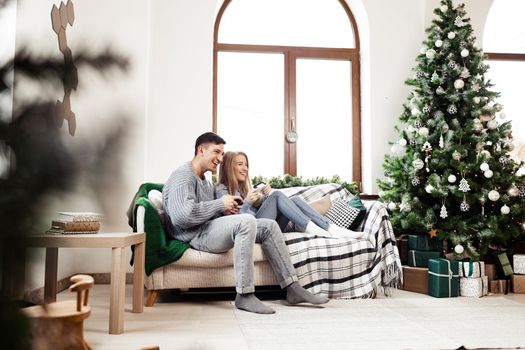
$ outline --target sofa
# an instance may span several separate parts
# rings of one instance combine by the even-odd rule
[[[356,231],[364,231],[365,235],[360,239],[320,237],[299,232],[285,232],[285,239],[291,258],[301,285],[313,293],[326,295],[331,298],[363,298],[375,296],[378,291],[387,295],[402,282],[402,270],[392,228],[388,219],[388,212],[382,203],[375,201],[363,201],[366,212]],[[146,233],[146,269],[145,286],[149,293],[145,306],[153,306],[159,290],[174,289],[185,291],[195,288],[208,288],[235,287],[233,268],[233,250],[220,254],[215,254],[193,250],[188,244],[168,238],[164,229],[162,209],[157,200],[153,200],[148,194],[162,189],[162,184],[142,184],[134,199],[128,215],[134,231]],[[296,187],[281,190],[289,197],[299,196],[318,209],[319,203],[329,207],[337,201],[350,200],[353,196],[343,186],[336,184],[326,184],[307,187]],[[279,286],[259,244],[254,245],[254,286]]]

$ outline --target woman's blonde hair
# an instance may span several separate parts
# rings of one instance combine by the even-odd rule
[[[234,160],[237,156],[241,155],[245,157],[248,170],[249,170],[249,163],[247,155],[243,152],[229,152],[224,153],[222,163],[219,170],[219,178],[218,183],[223,185],[227,188],[229,195],[234,195],[238,190],[242,197],[245,198],[252,187],[250,181],[249,172],[247,170],[246,179],[243,183],[239,183],[234,173],[234,167],[235,165]]]

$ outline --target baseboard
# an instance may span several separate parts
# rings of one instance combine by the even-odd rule
[[[44,300],[44,287],[41,287],[31,291],[24,292],[24,300],[31,303],[38,304],[42,304]],[[111,277],[111,273],[83,273],[91,276],[94,278],[95,284],[110,284]],[[69,280],[72,275],[71,276],[63,278],[57,281],[57,293],[66,290],[71,284]],[[126,273],[126,284],[133,284],[133,273]]]

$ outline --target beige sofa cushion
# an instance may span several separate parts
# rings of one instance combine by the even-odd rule
[[[226,267],[233,266],[233,258],[234,250],[232,249],[224,253],[218,254],[204,252],[195,250],[190,248],[191,249],[186,250],[182,257],[177,261],[174,264],[181,266],[202,267],[209,267],[213,268],[218,267]],[[260,244],[254,244],[253,257],[254,262],[266,261]]]

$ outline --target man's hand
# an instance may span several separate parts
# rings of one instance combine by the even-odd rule
[[[240,206],[237,204],[236,200],[241,199],[242,201],[242,198],[238,196],[226,195],[225,195],[221,198],[222,204],[223,202],[224,209],[223,211],[224,215],[231,215],[238,214]]]

